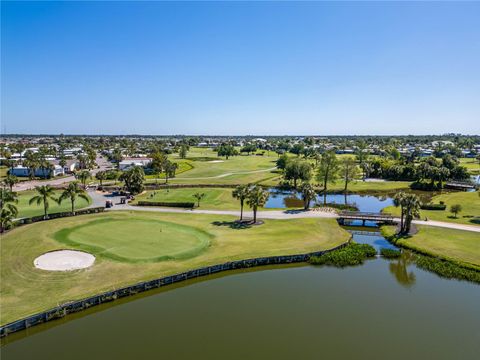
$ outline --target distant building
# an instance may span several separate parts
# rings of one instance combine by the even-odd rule
[[[119,170],[123,170],[121,171],[127,170],[135,166],[139,166],[144,168],[149,166],[148,165],[151,163],[152,159],[147,157],[142,157],[138,158],[126,158],[119,162]]]
[[[37,177],[44,178],[53,177],[57,176],[64,175],[64,169],[60,166],[55,164],[53,169],[49,169],[41,168],[35,170],[34,176]],[[14,175],[18,177],[28,177],[30,173],[30,169],[28,167],[22,166],[17,166],[9,170],[9,174]]]

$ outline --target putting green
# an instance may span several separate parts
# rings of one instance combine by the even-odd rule
[[[83,250],[98,256],[124,262],[156,262],[165,260],[182,259],[193,257],[197,255],[209,246],[211,236],[206,232],[192,227],[164,221],[138,218],[123,220],[111,218],[103,218],[70,228],[60,230],[53,235],[56,240],[72,247]]]

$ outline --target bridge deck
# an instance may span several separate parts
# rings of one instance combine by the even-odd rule
[[[362,212],[342,211],[339,215],[339,219],[358,220],[383,221],[386,222],[393,222],[394,218],[393,215],[386,213],[380,213]]]

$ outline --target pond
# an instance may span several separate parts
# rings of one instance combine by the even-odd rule
[[[384,194],[380,195],[360,194],[327,194],[326,198],[326,202],[344,205],[345,204],[354,205],[359,211],[368,212],[379,212],[385,207],[393,205],[393,201],[390,195]],[[281,190],[273,188],[270,191],[270,196],[264,208],[282,208],[303,207],[303,202],[299,194],[294,191],[288,190]],[[323,205],[324,199],[323,195],[318,195],[316,200],[311,202],[312,207],[317,202]]]
[[[386,358],[477,359],[480,351],[480,312],[478,308],[480,297],[480,286],[467,282],[444,279],[416,267],[407,251],[401,258],[389,261],[382,258],[371,259],[361,266],[342,269],[301,265],[259,268],[225,273],[179,284],[99,306],[7,337],[1,351],[2,359],[122,359],[139,358],[196,359],[235,359],[350,358],[361,359]],[[370,243],[379,248],[383,246],[381,236],[374,233],[355,235],[356,241]]]

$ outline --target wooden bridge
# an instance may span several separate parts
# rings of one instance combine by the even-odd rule
[[[358,220],[362,221],[363,226],[366,221],[371,221],[379,223],[393,224],[395,221],[393,215],[386,213],[377,213],[365,212],[345,211],[341,211],[338,218],[340,223],[343,224],[345,223],[345,220]]]
[[[447,182],[445,185],[446,188],[456,189],[460,190],[464,190],[475,189],[475,185],[473,183],[469,182],[451,181],[452,182]]]

